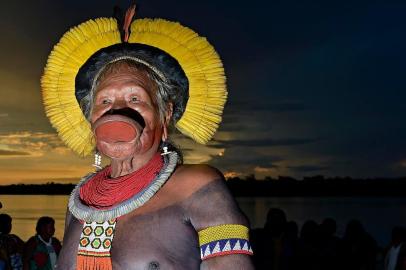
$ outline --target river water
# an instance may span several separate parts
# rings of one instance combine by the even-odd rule
[[[237,199],[241,208],[250,220],[252,228],[262,227],[265,221],[267,212],[270,207],[275,207],[283,209],[286,213],[288,220],[295,220],[300,227],[307,220],[312,219],[320,223],[325,217],[333,217],[337,222],[337,235],[342,236],[345,230],[345,226],[348,221],[352,219],[356,219],[360,220],[366,229],[377,241],[380,246],[386,246],[389,240],[392,227],[396,225],[406,226],[406,198],[380,197],[357,198],[355,197],[325,197],[321,198],[311,197],[242,197]],[[42,216],[50,216],[54,218],[56,222],[56,237],[62,241],[63,236],[64,220],[66,209],[68,196],[52,195],[0,195],[0,200],[3,205],[0,213],[7,213],[13,217],[13,227],[12,232],[18,235],[24,240],[35,234],[35,227],[37,219]]]

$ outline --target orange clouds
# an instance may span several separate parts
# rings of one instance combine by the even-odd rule
[[[28,183],[43,183],[52,181],[63,182],[72,182],[73,178],[78,180],[82,176],[92,170],[90,159],[86,160],[77,157],[66,147],[62,143],[55,133],[33,132],[26,131],[0,135],[0,169],[2,172],[1,184]]]
[[[227,179],[236,177],[240,177],[241,175],[240,173],[233,171],[229,171],[224,173],[224,177]]]
[[[0,135],[0,158],[8,157],[6,158],[24,156],[37,157],[41,156],[48,152],[58,148],[62,147],[61,143],[55,134],[48,133],[44,133],[36,132],[38,133],[24,132],[13,133]]]

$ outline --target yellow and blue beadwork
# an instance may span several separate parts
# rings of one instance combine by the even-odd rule
[[[252,255],[253,253],[251,246],[249,242],[249,230],[246,226],[237,224],[223,224],[225,225],[220,225],[206,228],[198,232],[201,257],[202,260],[217,256],[221,256],[231,254],[245,254]]]

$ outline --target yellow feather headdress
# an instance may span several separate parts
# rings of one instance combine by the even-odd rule
[[[182,133],[203,144],[211,139],[218,127],[227,96],[224,71],[221,60],[214,49],[205,38],[200,36],[190,29],[179,24],[161,19],[138,19],[131,23],[131,33],[128,40],[129,43],[143,44],[157,48],[167,53],[177,61],[185,74],[189,85],[189,97],[184,112],[175,125]],[[44,103],[46,114],[62,139],[68,146],[81,156],[86,156],[94,150],[94,140],[89,123],[83,114],[75,95],[75,79],[80,69],[91,56],[102,49],[121,43],[120,31],[114,18],[99,18],[85,22],[67,31],[54,48],[49,56],[41,82]]]

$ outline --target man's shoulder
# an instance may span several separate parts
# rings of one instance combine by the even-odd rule
[[[186,165],[182,165],[177,168],[176,173],[176,177],[181,181],[193,181],[207,183],[218,180],[222,180],[223,176],[221,172],[215,168],[209,165],[203,164],[188,164]]]
[[[196,191],[205,186],[213,182],[217,182],[225,180],[221,172],[215,168],[208,165],[202,164],[189,164],[187,165],[181,165],[176,171],[174,175],[175,180],[178,185],[182,186],[187,189],[192,191]]]
[[[208,165],[191,165],[180,165],[176,170],[168,182],[166,190],[170,193],[172,198],[177,198],[178,201],[182,201],[191,196],[200,190],[207,186],[217,182],[223,182],[224,178],[221,172],[215,168]]]
[[[174,182],[176,187],[177,194],[183,194],[182,206],[185,211],[185,215],[194,227],[196,231],[209,227],[221,224],[239,224],[246,225],[247,221],[236,203],[225,182],[223,175],[215,168],[205,165],[183,165],[179,170],[177,178]],[[187,196],[184,195],[186,191]]]

